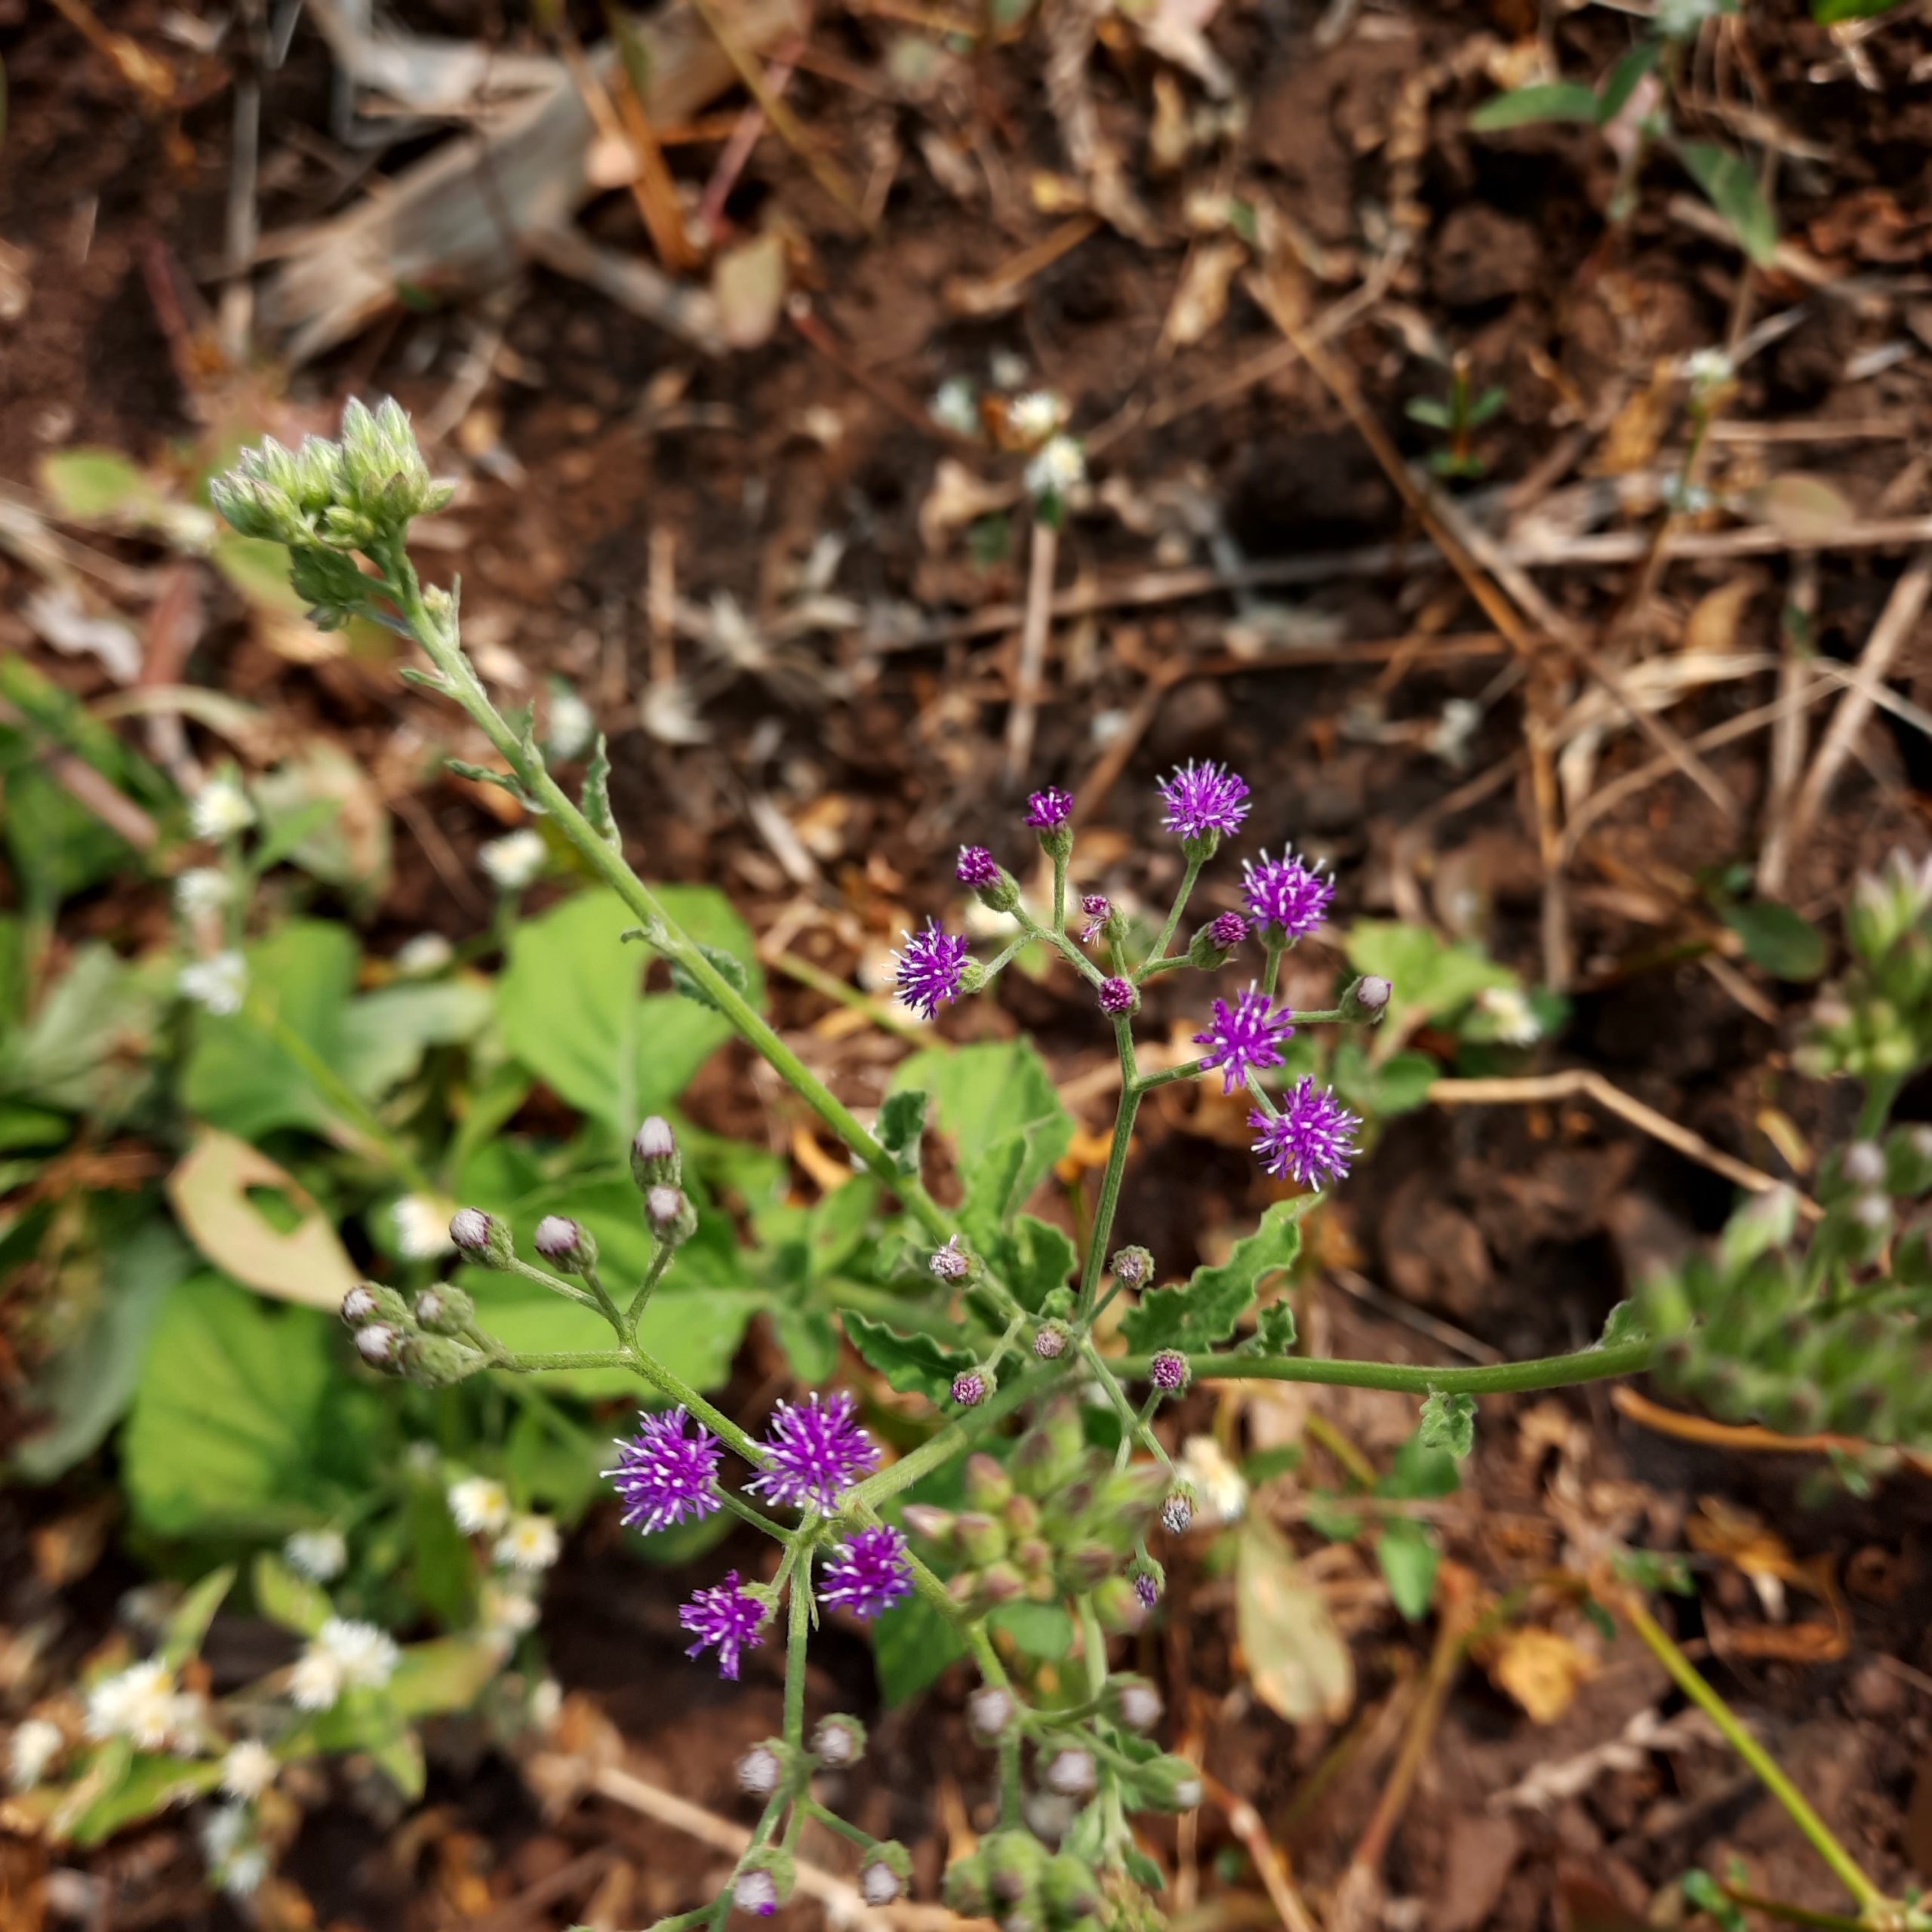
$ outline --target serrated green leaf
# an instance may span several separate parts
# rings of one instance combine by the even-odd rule
[[[1554,122],[1595,122],[1598,117],[1598,100],[1595,90],[1581,82],[1555,82],[1533,83],[1492,97],[1472,112],[1468,124],[1473,131],[1489,132]]]
[[[1411,1500],[1438,1500],[1455,1493],[1460,1487],[1461,1478],[1454,1456],[1444,1449],[1424,1443],[1420,1430],[1399,1445],[1391,1469],[1375,1484],[1375,1494],[1388,1499]]]
[[[1445,1451],[1459,1460],[1467,1457],[1473,1448],[1476,1402],[1472,1395],[1432,1390],[1423,1404],[1417,1437],[1425,1448]]]
[[[978,1216],[968,1216],[968,1232],[999,1279],[1023,1308],[1036,1314],[1049,1292],[1066,1284],[1076,1267],[1078,1256],[1070,1238],[1060,1229],[1029,1215],[1020,1215],[1008,1229],[986,1229]]]
[[[1285,1356],[1292,1353],[1298,1342],[1298,1327],[1293,1306],[1284,1299],[1260,1310],[1254,1334],[1244,1346],[1244,1352],[1268,1357]]]
[[[1021,1208],[1069,1146],[1075,1123],[1060,1102],[1046,1065],[1029,1041],[1017,1040],[926,1050],[903,1063],[893,1077],[894,1093],[923,1088],[931,1094],[938,1127],[953,1140],[968,1208],[982,1220],[1002,1223]]]
[[[1386,1523],[1376,1541],[1376,1555],[1396,1608],[1411,1623],[1426,1617],[1432,1601],[1441,1553],[1427,1528],[1420,1523],[1397,1518]]]
[[[929,1335],[904,1334],[849,1309],[841,1316],[848,1337],[864,1359],[899,1393],[921,1393],[937,1405],[948,1401],[954,1377],[974,1366],[974,1358],[968,1352],[948,1348]]]
[[[930,1097],[922,1088],[909,1088],[890,1094],[879,1111],[877,1124],[877,1137],[893,1159],[900,1174],[916,1179],[920,1171],[921,1145]]]
[[[1675,144],[1678,158],[1752,261],[1761,266],[1770,265],[1775,257],[1779,238],[1776,216],[1764,196],[1751,164],[1741,155],[1711,143],[1679,140]]]
[[[1131,1348],[1137,1355],[1172,1346],[1185,1352],[1206,1349],[1232,1336],[1265,1275],[1292,1266],[1300,1251],[1300,1220],[1309,1203],[1305,1197],[1271,1204],[1255,1234],[1237,1243],[1226,1264],[1197,1269],[1186,1284],[1146,1293],[1123,1319],[1121,1327]]]

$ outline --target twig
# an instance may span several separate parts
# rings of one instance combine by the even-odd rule
[[[1426,1097],[1438,1104],[1512,1104],[1577,1098],[1590,1099],[1660,1141],[1747,1189],[1760,1193],[1786,1184],[1724,1151],[1623,1091],[1592,1069],[1570,1069],[1543,1075],[1485,1078],[1442,1078],[1431,1083]],[[1821,1219],[1823,1211],[1817,1202],[1801,1193],[1797,1195],[1799,1209],[1808,1219]]]
[[[1886,674],[1894,657],[1915,629],[1932,591],[1932,547],[1927,547],[1914,556],[1898,579],[1859,660],[1857,684],[1835,710],[1812,765],[1800,789],[1789,816],[1787,846],[1795,848],[1808,832],[1874,707],[1875,689]]]
[[[1816,555],[1801,551],[1793,559],[1790,589],[1779,623],[1782,654],[1778,682],[1779,713],[1774,722],[1764,814],[1764,832],[1755,881],[1759,897],[1775,897],[1782,891],[1791,848],[1790,814],[1803,770],[1807,735],[1801,706],[1795,701],[1806,681],[1810,628],[1817,608],[1820,576]]]
[[[1012,705],[1008,718],[1005,747],[1005,779],[1010,787],[1026,770],[1031,760],[1051,621],[1051,608],[1059,538],[1057,524],[1038,515],[1032,521],[1028,591]]]
[[[1867,1454],[1875,1449],[1894,1450],[1894,1445],[1875,1444],[1859,1438],[1828,1432],[1789,1435],[1757,1424],[1730,1424],[1669,1409],[1626,1386],[1612,1389],[1610,1399],[1621,1414],[1641,1426],[1658,1433],[1727,1451],[1792,1454]],[[1895,1448],[1903,1463],[1920,1475],[1932,1475],[1932,1456],[1908,1448]]]
[[[1201,1774],[1202,1790],[1226,1819],[1229,1828],[1245,1846],[1281,1922],[1289,1932],[1315,1932],[1312,1921],[1291,1878],[1284,1860],[1269,1835],[1264,1823],[1254,1806],[1235,1795],[1211,1774]]]

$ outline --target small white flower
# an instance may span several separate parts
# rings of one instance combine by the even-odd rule
[[[441,971],[451,961],[454,950],[450,942],[440,934],[428,933],[414,936],[398,949],[392,961],[397,973],[405,977],[425,977]]]
[[[392,1220],[398,1250],[407,1259],[432,1260],[453,1249],[448,1228],[452,1211],[450,1204],[420,1194],[398,1198],[392,1207]]]
[[[1245,1509],[1248,1493],[1247,1483],[1212,1436],[1198,1434],[1186,1439],[1177,1466],[1178,1473],[1189,1483],[1195,1498],[1195,1521],[1204,1525],[1230,1523],[1238,1520]]]
[[[553,1566],[560,1552],[561,1541],[555,1523],[547,1517],[533,1513],[521,1515],[514,1519],[495,1546],[494,1555],[497,1564],[527,1573],[540,1573]]]
[[[234,896],[234,882],[229,874],[220,867],[199,866],[188,869],[176,876],[174,889],[177,906],[184,917],[193,921],[226,907]]]
[[[93,1686],[88,1693],[86,1727],[90,1737],[101,1740],[123,1737],[144,1751],[165,1751],[192,1729],[198,1710],[198,1700],[178,1690],[173,1671],[159,1658],[152,1658],[135,1664]]]
[[[561,1713],[563,1698],[561,1687],[554,1678],[546,1678],[535,1687],[530,1698],[528,1712],[531,1722],[535,1727],[547,1730],[554,1725]]]
[[[497,1534],[507,1524],[509,1514],[509,1497],[502,1483],[482,1476],[469,1476],[452,1484],[448,1492],[448,1503],[456,1524],[465,1534]]]
[[[240,1801],[251,1802],[259,1798],[274,1783],[278,1770],[278,1761],[269,1748],[257,1740],[245,1740],[232,1746],[223,1760],[220,1788],[225,1794]]]
[[[203,1852],[211,1875],[222,1890],[235,1897],[245,1897],[257,1890],[268,1874],[269,1860],[266,1849],[252,1838],[254,1817],[244,1804],[237,1804],[215,1807],[204,1819],[201,1831]]]
[[[1084,451],[1078,441],[1064,435],[1055,435],[1038,451],[1027,466],[1025,477],[1026,488],[1037,499],[1052,498],[1063,499],[1085,481],[1087,472]]]
[[[596,719],[589,706],[576,691],[567,685],[558,684],[552,686],[546,748],[551,758],[565,761],[574,760],[589,749],[596,734]]]
[[[1029,379],[1029,368],[1025,358],[1012,350],[995,350],[989,358],[989,371],[992,386],[998,389],[1010,392],[1016,390]]]
[[[494,1580],[485,1583],[479,1593],[478,1615],[483,1635],[512,1646],[516,1638],[537,1626],[540,1617],[539,1606],[528,1591],[508,1583]]]
[[[928,412],[933,421],[939,426],[961,436],[970,438],[978,436],[980,426],[974,388],[969,377],[957,375],[943,383],[928,401]]]
[[[310,1646],[291,1669],[288,1687],[292,1700],[301,1709],[321,1712],[332,1708],[339,1699],[344,1687],[343,1674],[339,1662],[333,1655]]]
[[[294,1532],[285,1540],[282,1553],[286,1563],[299,1574],[318,1583],[327,1583],[341,1573],[347,1561],[347,1546],[343,1534],[333,1528]]]
[[[38,1786],[63,1747],[64,1738],[58,1725],[45,1718],[28,1718],[15,1727],[10,1742],[8,1758],[8,1779],[13,1789],[24,1792]]]
[[[209,781],[195,797],[191,807],[191,826],[196,838],[209,841],[224,841],[245,831],[255,823],[256,812],[245,791],[233,777],[221,777]]]
[[[373,1623],[331,1617],[306,1648],[291,1675],[291,1691],[297,1705],[309,1710],[331,1708],[345,1690],[358,1687],[380,1688],[389,1681],[401,1654],[393,1639]]]
[[[1520,1047],[1531,1046],[1542,1037],[1543,1028],[1531,1003],[1521,989],[1513,986],[1485,988],[1477,997],[1475,1005],[1491,1020],[1496,1038],[1504,1044]]]
[[[211,1865],[221,1864],[239,1850],[248,1834],[250,1820],[247,1810],[239,1804],[213,1807],[203,1819],[200,1834],[205,1856]]]
[[[540,833],[528,826],[484,844],[478,855],[485,870],[500,892],[520,891],[534,882],[540,875],[546,862],[546,848]]]
[[[1043,444],[1056,435],[1069,414],[1064,399],[1051,391],[1036,390],[1018,396],[1012,401],[1008,413],[1008,424],[1014,434],[1029,447]]]
[[[1694,388],[1702,389],[1715,389],[1730,380],[1734,374],[1734,367],[1728,355],[1721,349],[1707,347],[1690,353],[1683,358],[1680,367],[1684,377]]]
[[[233,1854],[225,1863],[219,1878],[221,1890],[232,1897],[247,1897],[257,1890],[268,1875],[269,1863],[267,1851],[257,1844]]]
[[[226,1017],[240,1011],[248,983],[246,961],[240,952],[230,949],[183,965],[177,977],[177,989],[181,996],[199,1005],[211,1014]]]

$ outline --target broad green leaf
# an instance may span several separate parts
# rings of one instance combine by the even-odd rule
[[[1426,1615],[1432,1601],[1440,1561],[1440,1551],[1425,1525],[1407,1519],[1395,1518],[1386,1523],[1375,1543],[1376,1555],[1396,1608],[1411,1622],[1418,1621]]]
[[[1469,126],[1477,132],[1494,131],[1552,122],[1594,122],[1598,119],[1598,98],[1595,89],[1583,83],[1557,81],[1531,84],[1492,97],[1470,113]]]
[[[265,838],[272,854],[346,894],[358,906],[372,911],[386,891],[392,872],[392,817],[373,779],[365,767],[333,743],[315,743],[257,779],[253,790],[263,817]]]
[[[1022,1307],[1037,1313],[1048,1293],[1068,1283],[1078,1264],[1078,1254],[1071,1239],[1060,1229],[1030,1215],[1020,1215],[1008,1229],[989,1229],[980,1225],[977,1217],[969,1217],[969,1231],[998,1277]]]
[[[1469,1394],[1431,1390],[1423,1406],[1417,1438],[1424,1449],[1445,1451],[1459,1460],[1466,1457],[1473,1448],[1476,1405],[1475,1398]]]
[[[1260,1516],[1251,1513],[1244,1521],[1238,1534],[1236,1577],[1237,1628],[1251,1682],[1260,1700],[1291,1724],[1318,1718],[1334,1723],[1346,1715],[1355,1698],[1355,1680],[1350,1652],[1337,1631],[1322,1592],[1301,1577],[1293,1550],[1279,1532]]]
[[[916,1595],[880,1616],[873,1629],[874,1657],[882,1702],[889,1708],[903,1705],[928,1690],[950,1664],[966,1655],[966,1647],[949,1622]]]
[[[39,466],[39,484],[59,516],[75,522],[91,522],[106,519],[140,505],[154,494],[143,471],[128,457],[111,449],[82,446],[51,453],[42,457]]]
[[[197,1655],[214,1617],[235,1581],[235,1566],[226,1564],[214,1570],[192,1588],[168,1620],[160,1654],[170,1668],[178,1672],[189,1659]]]
[[[1746,955],[1753,962],[1780,980],[1807,983],[1821,977],[1827,962],[1828,946],[1823,931],[1789,906],[1770,900],[1731,904],[1721,909],[1724,923],[1739,936]]]
[[[948,1348],[929,1335],[904,1334],[849,1309],[841,1315],[846,1334],[863,1358],[899,1393],[921,1393],[937,1405],[948,1401],[954,1377],[974,1366],[974,1356],[966,1352]]]
[[[342,1059],[338,1069],[358,1092],[371,1099],[380,1099],[415,1072],[426,1052],[432,1047],[466,1044],[475,1039],[489,1023],[494,1006],[489,983],[479,977],[465,975],[432,981],[394,984],[353,999],[343,1017],[341,1032]]]
[[[621,934],[636,928],[636,918],[613,892],[583,892],[515,931],[497,998],[504,1040],[509,1050],[564,1099],[626,1141],[646,1114],[666,1109],[733,1029],[725,1018],[674,993],[641,993],[642,978],[653,955],[648,949],[622,943]],[[707,888],[657,888],[667,912],[696,940],[724,946],[746,966],[752,1004],[762,1003],[762,983],[750,934],[722,895]]]
[[[277,1555],[264,1551],[256,1556],[250,1576],[256,1609],[272,1621],[304,1637],[314,1637],[335,1612],[330,1598],[319,1586],[295,1573]]]
[[[1232,1336],[1266,1274],[1291,1266],[1300,1251],[1300,1220],[1309,1204],[1306,1197],[1275,1202],[1268,1208],[1256,1232],[1236,1244],[1227,1262],[1218,1266],[1198,1268],[1186,1283],[1146,1293],[1122,1320],[1121,1328],[1131,1349],[1137,1354],[1171,1346],[1185,1352],[1203,1350]]]
[[[856,1176],[825,1196],[811,1209],[808,1224],[807,1249],[810,1273],[814,1279],[838,1273],[851,1263],[869,1236],[878,1211],[881,1191],[878,1182],[869,1176]]]
[[[1678,156],[1714,208],[1721,215],[1747,255],[1758,266],[1768,266],[1774,259],[1779,239],[1776,215],[1764,197],[1752,166],[1743,155],[1711,143],[1680,140],[1675,143]]]
[[[1002,1605],[992,1612],[988,1620],[993,1629],[1011,1638],[1014,1644],[1026,1656],[1044,1661],[1058,1662],[1072,1654],[1075,1631],[1072,1618],[1060,1604],[1018,1601]]]
[[[1628,104],[1643,78],[1656,67],[1662,51],[1661,42],[1647,38],[1631,49],[1612,66],[1600,88],[1595,117],[1601,125],[1614,120]]]
[[[103,1780],[105,1788],[69,1826],[66,1835],[78,1845],[98,1844],[128,1826],[216,1789],[223,1774],[220,1758],[197,1762],[168,1755],[137,1753],[131,1755],[121,1774]]]
[[[294,919],[246,950],[251,999],[273,1015],[273,1024],[263,1023],[250,1010],[231,1016],[196,1015],[195,1045],[183,1078],[183,1099],[188,1109],[244,1140],[257,1140],[278,1128],[294,1128],[325,1133],[331,1120],[331,1111],[303,1065],[278,1041],[277,1030],[284,1026],[324,1063],[339,1069],[343,1060],[345,1020],[358,964],[355,940],[347,928],[331,922]]]
[[[901,1174],[916,1178],[920,1171],[921,1145],[929,1097],[922,1089],[906,1089],[890,1094],[878,1112],[876,1130],[878,1137]]]
[[[1435,1500],[1452,1494],[1460,1487],[1461,1478],[1455,1457],[1447,1448],[1425,1443],[1420,1429],[1400,1444],[1390,1470],[1374,1485],[1377,1495],[1395,1500]]]
[[[501,1652],[481,1637],[450,1636],[405,1646],[387,1688],[387,1696],[399,1715],[412,1718],[468,1709],[501,1669]]]
[[[773,1327],[790,1364],[795,1379],[801,1384],[810,1385],[829,1380],[837,1368],[839,1356],[840,1330],[829,1312],[822,1307],[807,1304],[784,1306],[774,1312]]]
[[[923,1089],[931,1095],[937,1125],[953,1140],[968,1206],[982,1216],[1002,1221],[1022,1207],[1070,1145],[1075,1123],[1060,1102],[1044,1062],[1029,1041],[1017,1040],[926,1050],[900,1064],[893,1078],[894,1093]]]
[[[0,1045],[0,1091],[42,1106],[117,1118],[134,1103],[152,1079],[148,1068],[161,1014],[152,975],[120,958],[105,944],[89,942],[78,948],[64,972],[48,988],[32,1017]],[[24,809],[9,793],[10,808]]]
[[[145,1361],[123,1441],[123,1475],[137,1521],[159,1536],[249,1533],[298,1525],[311,1515],[301,1500],[314,1494],[327,1393],[334,1374],[328,1348],[337,1324],[313,1310],[273,1305],[211,1272],[179,1282],[169,1295]]]
[[[272,1297],[334,1312],[359,1278],[328,1215],[293,1177],[249,1143],[214,1127],[203,1127],[167,1181],[168,1195],[183,1226],[207,1260],[232,1278]],[[259,1199],[265,1193],[283,1204],[284,1214],[272,1220]]]

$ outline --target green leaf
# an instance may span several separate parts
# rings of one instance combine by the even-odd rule
[[[1423,1618],[1431,1605],[1441,1553],[1426,1527],[1420,1523],[1399,1518],[1386,1522],[1376,1542],[1376,1555],[1397,1609],[1411,1623]]]
[[[1056,1663],[1072,1654],[1075,1626],[1070,1615],[1060,1604],[1016,1601],[1000,1606],[991,1613],[987,1621],[993,1629],[1009,1637],[1023,1654],[1036,1660]]]
[[[916,1595],[880,1616],[873,1629],[874,1658],[882,1702],[889,1708],[904,1704],[928,1689],[951,1663],[967,1655],[966,1646],[948,1620]]]
[[[77,1845],[98,1844],[127,1826],[217,1788],[222,1776],[222,1761],[218,1758],[197,1763],[169,1755],[131,1753],[121,1775],[106,1780],[106,1787],[72,1824],[68,1834]],[[100,1765],[108,1755],[104,1752],[95,1762]]]
[[[1360,974],[1374,974],[1389,979],[1393,988],[1383,1026],[1402,1026],[1417,1016],[1430,1020],[1447,1018],[1487,988],[1518,988],[1518,977],[1467,943],[1445,943],[1427,928],[1401,921],[1358,921],[1349,932],[1345,949],[1351,965]]]
[[[1168,1346],[1194,1352],[1230,1337],[1254,1299],[1260,1282],[1266,1274],[1292,1266],[1300,1249],[1299,1222],[1309,1201],[1303,1198],[1271,1204],[1255,1233],[1237,1243],[1227,1262],[1217,1267],[1198,1267],[1186,1284],[1146,1293],[1120,1324],[1131,1349],[1138,1355]]]
[[[415,1072],[426,1051],[435,1047],[466,1044],[475,1040],[488,1025],[494,1010],[491,989],[487,980],[466,975],[431,981],[397,983],[353,999],[342,1018],[339,1070],[357,1091],[372,1100],[382,1098]]]
[[[66,520],[84,523],[103,521],[153,499],[154,494],[143,472],[128,458],[111,449],[82,446],[47,454],[40,460],[39,482],[57,515]]]
[[[1072,1241],[1063,1230],[1030,1215],[1020,1215],[1008,1230],[987,1229],[969,1217],[969,1229],[996,1274],[1023,1308],[1037,1314],[1048,1293],[1066,1284],[1076,1267],[1078,1256]]]
[[[1448,405],[1437,398],[1421,398],[1411,400],[1405,406],[1405,414],[1410,419],[1431,427],[1445,431],[1451,428],[1452,419]]]
[[[1285,1356],[1293,1352],[1298,1342],[1298,1327],[1294,1307],[1285,1299],[1266,1306],[1259,1312],[1255,1333],[1243,1346],[1243,1352],[1270,1357]]]
[[[696,949],[735,992],[743,996],[749,990],[750,971],[741,960],[722,947],[700,943]],[[715,1013],[724,1011],[715,997],[681,961],[672,961],[669,971],[672,985],[681,995]]]
[[[1399,1445],[1392,1469],[1374,1485],[1377,1495],[1393,1500],[1437,1500],[1455,1493],[1461,1484],[1455,1457],[1446,1449],[1426,1443],[1420,1430]]]
[[[1662,51],[1661,41],[1646,38],[1614,63],[1598,90],[1595,118],[1602,125],[1615,119],[1627,105],[1643,78],[1656,67]]]
[[[903,1063],[893,1076],[894,1093],[923,1089],[931,1094],[940,1128],[953,1140],[968,1204],[982,1220],[1004,1221],[1021,1208],[1071,1143],[1075,1122],[1060,1101],[1045,1063],[1029,1041],[1017,1040],[926,1050]]]
[[[43,995],[32,1017],[0,1045],[0,1090],[44,1106],[118,1118],[134,1104],[152,1080],[148,1066],[161,1016],[152,980],[97,941],[78,947],[65,971]],[[8,802],[17,811],[25,809],[10,793]]]
[[[773,1316],[774,1331],[791,1365],[795,1380],[807,1385],[826,1382],[835,1374],[839,1358],[839,1329],[829,1312],[818,1306],[786,1306],[776,1309]]]
[[[1476,132],[1489,132],[1552,122],[1594,122],[1598,119],[1598,98],[1595,89],[1580,82],[1556,82],[1533,83],[1492,97],[1472,112],[1468,125]]]
[[[1900,4],[1902,0],[1811,0],[1811,15],[1815,22],[1828,26],[1881,16]]]
[[[921,1393],[937,1405],[948,1401],[955,1376],[974,1366],[974,1358],[968,1352],[946,1347],[929,1335],[903,1334],[854,1311],[846,1310],[841,1317],[848,1337],[866,1362],[884,1377],[889,1386],[900,1393]]]
[[[881,1192],[878,1183],[869,1176],[855,1176],[823,1198],[811,1211],[807,1225],[807,1251],[810,1275],[815,1279],[841,1272],[871,1238],[877,1215]]]
[[[168,1620],[160,1654],[170,1669],[178,1672],[186,1662],[198,1653],[210,1625],[233,1583],[236,1573],[234,1564],[226,1564],[217,1568],[192,1587]]]
[[[413,1718],[466,1710],[473,1705],[502,1667],[501,1652],[481,1637],[450,1635],[405,1647],[386,1690],[389,1700],[401,1718]]]
[[[1345,1715],[1355,1694],[1352,1661],[1321,1591],[1302,1578],[1294,1552],[1279,1532],[1257,1514],[1250,1513],[1238,1532],[1236,1577],[1237,1629],[1251,1682],[1263,1703],[1293,1724],[1320,1718],[1333,1723]]]
[[[1598,1346],[1609,1347],[1648,1338],[1649,1332],[1644,1322],[1640,1304],[1636,1300],[1626,1300],[1614,1305],[1606,1320]]]
[[[1780,980],[1800,983],[1814,981],[1822,975],[1827,963],[1828,946],[1823,931],[1791,907],[1776,901],[1761,900],[1730,905],[1721,909],[1724,923],[1740,937],[1747,956],[1757,965]]]
[[[626,1141],[646,1114],[667,1108],[733,1029],[724,1017],[672,993],[642,994],[640,985],[651,955],[620,943],[635,918],[614,892],[580,893],[538,919],[519,924],[511,938],[509,962],[498,987],[501,1030],[509,1050],[566,1100]],[[758,1005],[764,996],[751,934],[721,894],[706,888],[666,887],[656,889],[668,912],[697,941],[724,946],[746,968],[748,997]]]
[[[878,1113],[876,1130],[878,1139],[893,1158],[898,1173],[915,1179],[920,1172],[922,1140],[930,1097],[923,1089],[909,1089],[890,1094]]]
[[[123,1475],[137,1521],[160,1536],[249,1533],[297,1526],[310,1515],[303,1501],[315,1494],[326,1397],[333,1375],[328,1346],[337,1325],[314,1310],[272,1305],[212,1272],[180,1281],[169,1294],[144,1364],[123,1441]]]
[[[296,1574],[277,1555],[264,1551],[257,1555],[251,1571],[251,1584],[256,1609],[272,1621],[304,1637],[315,1637],[335,1611],[329,1596],[318,1584]]]
[[[1466,1457],[1473,1448],[1476,1402],[1472,1395],[1432,1390],[1423,1405],[1417,1437],[1424,1449],[1445,1451],[1459,1460]]]
[[[1710,202],[1724,220],[1748,257],[1758,266],[1768,266],[1774,258],[1779,239],[1776,215],[1764,197],[1752,165],[1743,155],[1710,143],[1680,140],[1675,143],[1678,156]]]

